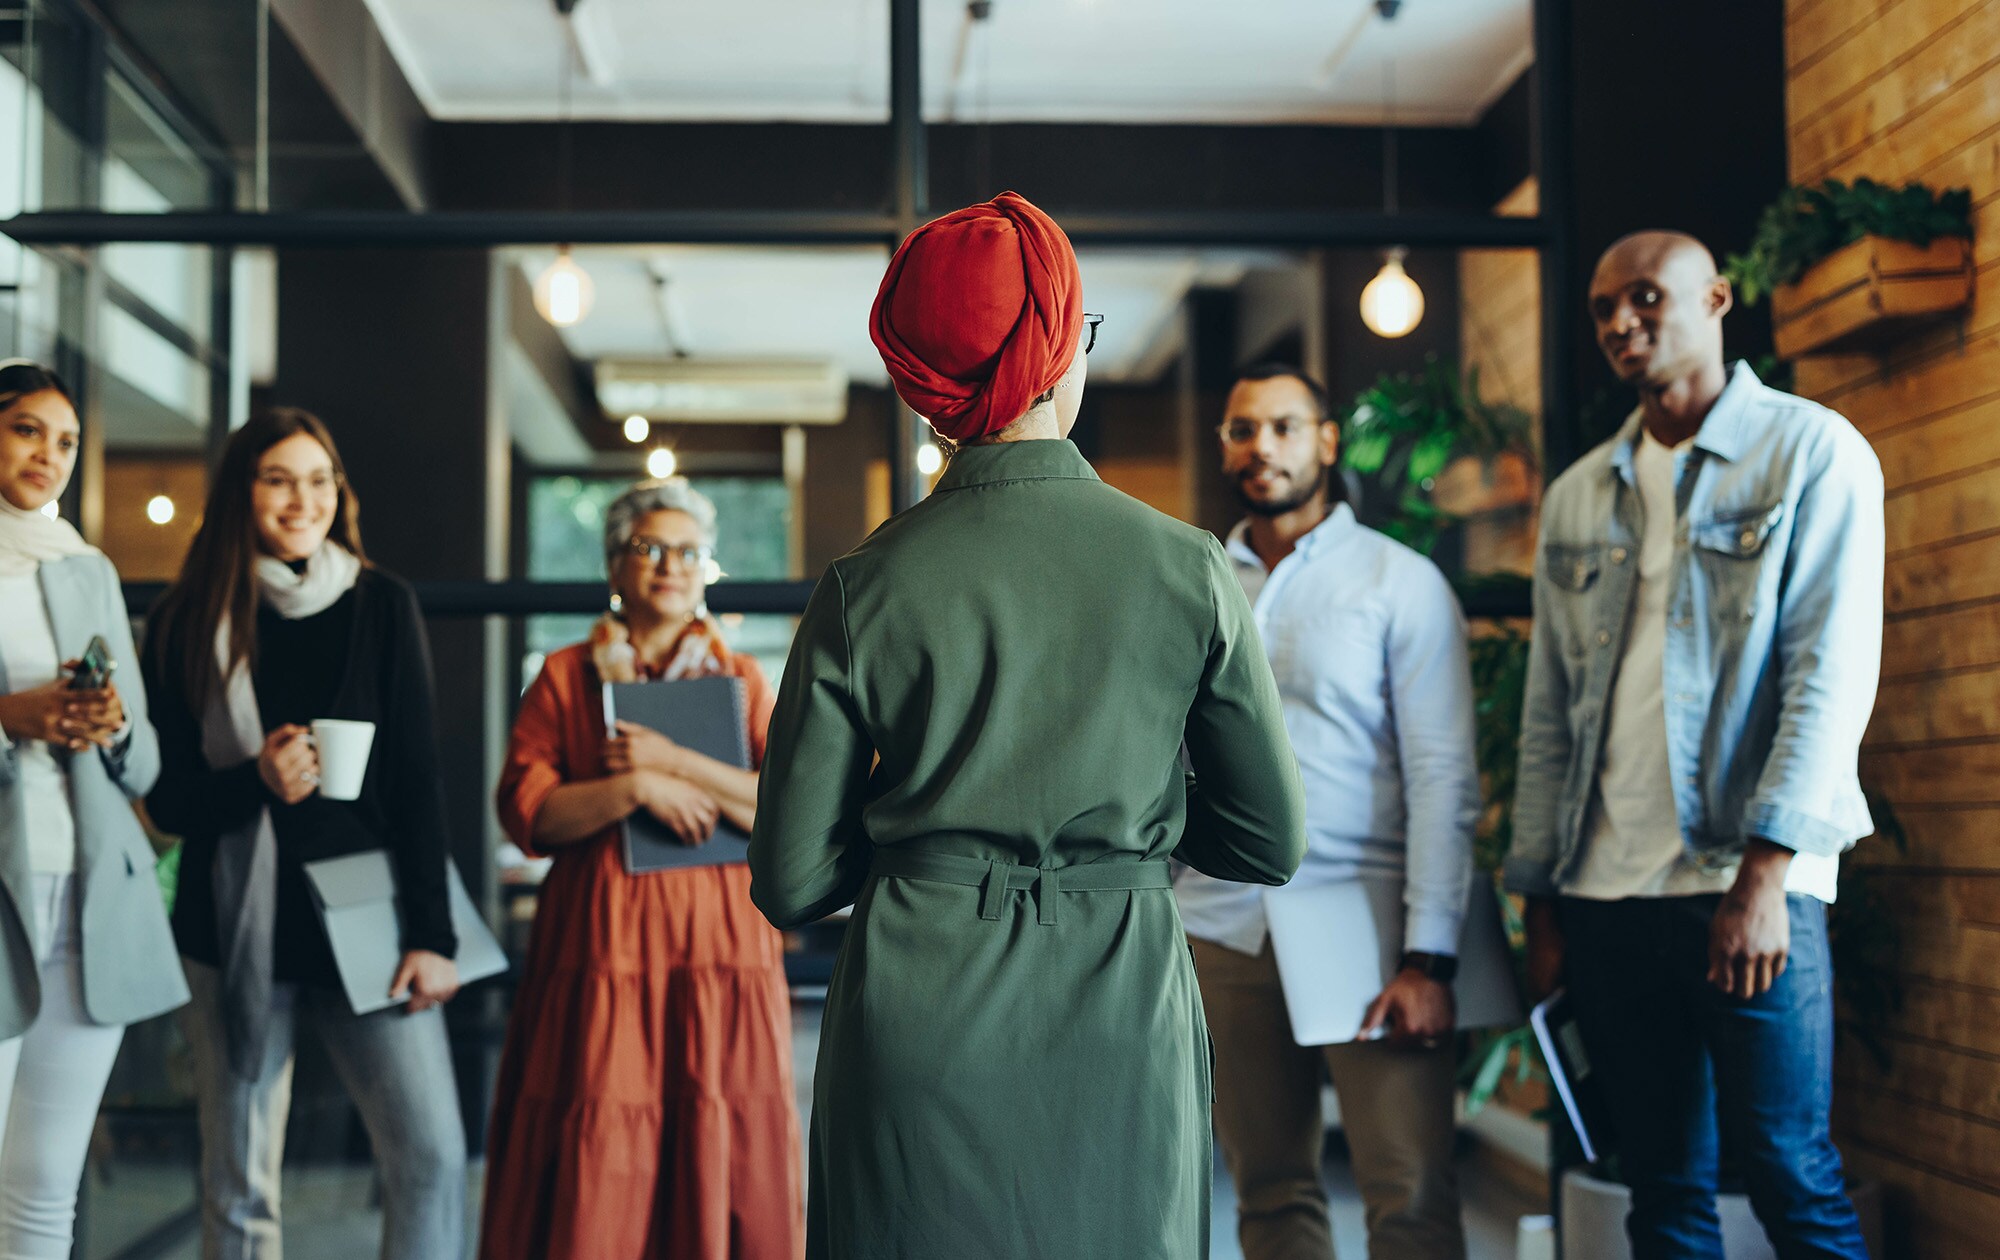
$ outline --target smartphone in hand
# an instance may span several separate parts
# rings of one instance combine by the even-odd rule
[[[103,638],[99,635],[92,638],[72,672],[69,684],[71,690],[102,690],[107,686],[116,667],[116,662],[111,656]]]

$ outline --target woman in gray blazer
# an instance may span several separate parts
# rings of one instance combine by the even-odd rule
[[[78,1188],[98,1106],[127,1024],[179,1007],[188,997],[153,868],[155,856],[131,808],[158,776],[159,752],[141,688],[72,690],[68,674],[93,636],[102,636],[115,663],[135,660],[116,570],[66,523],[43,510],[55,504],[73,469],[80,431],[74,404],[59,379],[38,365],[16,360],[0,364],[0,1256],[68,1257]]]

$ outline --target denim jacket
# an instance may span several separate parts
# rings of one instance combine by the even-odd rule
[[[1736,861],[1747,838],[1760,837],[1801,853],[1836,855],[1873,830],[1857,773],[1858,748],[1876,697],[1882,626],[1884,529],[1882,474],[1870,444],[1843,417],[1821,406],[1763,385],[1746,364],[1738,364],[1677,471],[1677,521],[1664,661],[1668,757],[1683,840],[1698,869],[1717,871]],[[1632,466],[1641,420],[1635,412],[1612,440],[1590,451],[1551,485],[1545,498],[1533,588],[1535,616],[1524,710],[1512,849],[1504,872],[1511,891],[1544,895],[1558,892],[1577,869],[1635,595],[1643,513]]]

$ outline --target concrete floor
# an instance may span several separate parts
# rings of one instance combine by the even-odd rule
[[[284,1192],[287,1260],[352,1260],[373,1255],[378,1247],[380,1219],[371,1170],[363,1166],[319,1164],[287,1169]],[[102,1260],[191,1201],[191,1170],[168,1165],[150,1164],[115,1168],[111,1182],[93,1185],[87,1193],[83,1260]],[[1469,1165],[1461,1170],[1470,1260],[1514,1260],[1516,1223],[1520,1215],[1541,1210]],[[1340,1260],[1364,1260],[1367,1254],[1363,1208],[1346,1159],[1332,1156],[1323,1168]],[[801,1115],[808,1114],[817,1035],[817,1006],[801,1004],[795,1022],[795,1057]],[[1212,1260],[1241,1260],[1235,1236],[1234,1194],[1218,1163],[1211,1248]],[[191,1234],[165,1249],[150,1253],[165,1260],[198,1260],[198,1239]],[[475,1223],[484,1168],[474,1162],[467,1208]]]

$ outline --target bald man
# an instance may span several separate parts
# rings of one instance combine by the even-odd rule
[[[1883,586],[1883,478],[1869,443],[1838,413],[1763,385],[1747,365],[1724,366],[1722,324],[1733,296],[1708,250],[1687,235],[1649,231],[1620,240],[1601,259],[1589,288],[1589,310],[1603,354],[1640,401],[1620,431],[1553,482],[1543,508],[1509,887],[1527,896],[1530,983],[1544,993],[1566,984],[1634,1198],[1627,1226],[1637,1260],[1723,1256],[1715,1203],[1722,1142],[1781,1258],[1866,1256],[1828,1129],[1833,1000],[1824,907],[1834,899],[1839,854],[1873,829],[1855,769],[1878,678]]]

